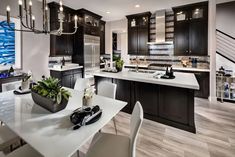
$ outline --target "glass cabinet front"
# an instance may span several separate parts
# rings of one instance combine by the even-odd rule
[[[180,11],[176,13],[176,21],[183,21],[188,20],[187,17],[187,12],[185,11]]]
[[[138,25],[139,23],[139,26],[147,26],[148,24],[148,22],[149,20],[147,16],[142,16],[144,17],[140,17],[139,21]]]
[[[192,12],[192,19],[198,19],[203,18],[204,15],[203,14],[204,11],[203,8],[195,8],[197,9],[193,9]]]

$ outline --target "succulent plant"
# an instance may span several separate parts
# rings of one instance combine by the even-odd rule
[[[62,87],[59,82],[60,82],[60,80],[52,77],[46,78],[45,77],[40,81],[38,81],[37,85],[34,85],[32,89],[35,92],[44,97],[46,97],[50,99],[58,104],[60,104],[63,98],[67,100],[71,97],[71,96],[70,92]]]

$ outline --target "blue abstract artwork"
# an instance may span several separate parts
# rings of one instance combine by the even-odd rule
[[[10,30],[8,25],[6,21],[0,21],[0,65],[14,65],[15,63],[15,52],[16,54],[15,45],[15,31]],[[11,27],[14,28],[15,28],[15,23],[10,23]]]

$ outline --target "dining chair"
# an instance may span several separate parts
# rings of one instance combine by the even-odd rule
[[[78,78],[75,83],[74,89],[80,91],[80,92],[84,92],[85,89],[89,87],[90,87],[89,80],[90,79],[82,78]]]
[[[0,157],[44,157],[40,154],[30,146],[27,144],[21,147],[6,155],[5,154],[1,152],[0,155]]]
[[[21,139],[12,131],[6,126],[5,125],[1,125],[0,128],[0,151],[3,151],[5,148],[10,147],[16,142],[18,142],[16,141]]]
[[[117,98],[116,97],[116,91],[117,85],[113,83],[107,82],[102,82],[99,84],[98,85],[97,89],[98,87],[97,95],[103,96],[106,97],[113,99]],[[115,117],[114,119],[113,117],[113,121],[115,129],[116,134],[117,134],[117,130]]]
[[[100,132],[95,135],[93,139],[89,149],[86,155],[86,157],[130,157],[136,157],[136,147],[137,137],[141,126],[143,121],[143,110],[141,104],[137,102],[132,113],[130,125],[130,133],[129,137],[127,136],[116,135],[105,133],[100,133]]]

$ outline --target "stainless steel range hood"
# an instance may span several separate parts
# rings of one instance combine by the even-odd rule
[[[156,37],[155,42],[149,42],[146,44],[155,44],[153,45],[162,44],[160,45],[167,44],[173,44],[173,42],[169,41],[171,42],[166,41],[166,34],[165,36],[166,27],[165,20],[166,22],[165,18],[166,20],[166,10],[158,10],[160,11],[156,11],[156,15],[155,16],[156,24],[155,28],[156,32]]]

